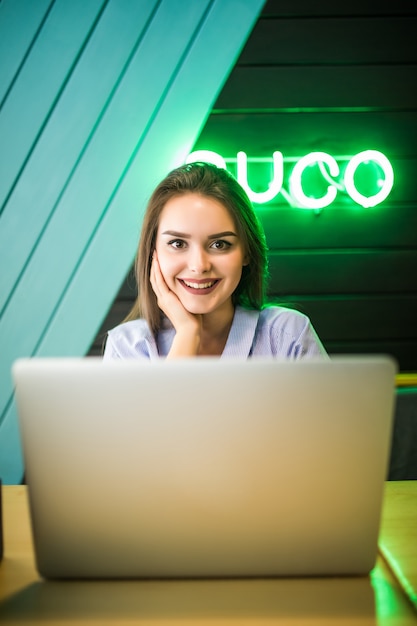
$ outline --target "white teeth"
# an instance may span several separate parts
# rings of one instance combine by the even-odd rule
[[[204,289],[209,288],[214,285],[215,281],[213,281],[205,283],[196,283],[188,282],[184,280],[185,281],[183,281],[185,285],[191,288],[198,289]]]

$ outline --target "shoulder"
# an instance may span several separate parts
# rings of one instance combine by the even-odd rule
[[[273,306],[271,305],[261,310],[259,318],[259,323],[265,326],[278,328],[278,327],[293,331],[302,330],[303,327],[310,324],[309,317],[299,311],[280,306]]]
[[[104,354],[104,358],[136,358],[141,357],[150,358],[156,354],[157,356],[157,350],[156,343],[147,323],[144,319],[138,319],[127,322],[121,324],[108,331],[106,345]]]
[[[295,324],[305,322],[309,318],[303,313],[301,313],[295,309],[290,309],[286,307],[275,305],[270,305],[261,310],[260,314],[260,318],[264,323],[268,324],[272,324],[278,321],[282,323],[285,322],[294,322]]]
[[[312,325],[308,316],[298,311],[284,307],[278,306],[268,306],[260,311],[258,326],[258,331],[259,343],[263,345],[264,350],[267,342],[273,355],[289,358],[300,358],[308,356],[316,356],[325,355],[326,353]]]

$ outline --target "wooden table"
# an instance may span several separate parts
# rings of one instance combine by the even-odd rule
[[[3,487],[3,510],[5,555],[0,568],[0,625],[46,624],[53,626],[72,624],[88,625],[135,624],[158,626],[170,624],[243,626],[265,624],[293,626],[407,626],[417,624],[417,481],[386,483],[385,499],[380,539],[380,553],[376,566],[369,577],[295,579],[190,581],[46,582],[40,579],[35,568],[28,513],[26,487],[20,486]]]
[[[385,486],[385,497],[379,541],[379,551],[400,583],[410,601],[417,612],[417,481],[400,481],[396,482],[387,482]]]

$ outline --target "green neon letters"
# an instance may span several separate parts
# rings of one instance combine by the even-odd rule
[[[387,198],[393,186],[394,176],[392,165],[385,155],[375,150],[365,150],[353,156],[336,158],[325,152],[312,152],[300,158],[294,159],[284,159],[283,154],[277,151],[272,154],[273,172],[272,180],[265,191],[254,191],[248,184],[248,161],[257,162],[270,162],[272,159],[248,159],[246,152],[238,152],[236,159],[226,159],[216,152],[205,150],[197,150],[189,155],[186,162],[203,161],[212,163],[227,170],[227,162],[236,162],[236,177],[249,196],[250,200],[256,204],[262,204],[272,201],[280,192],[292,206],[309,209],[321,209],[334,202],[339,192],[347,195],[357,204],[366,208],[378,205]],[[309,168],[318,170],[320,179],[320,191],[306,192],[306,177],[308,177]],[[296,161],[288,178],[288,192],[283,188],[284,178],[284,161]],[[337,160],[347,162],[342,171]],[[368,181],[364,186],[364,179]]]
[[[344,178],[345,187],[347,192],[354,201],[365,207],[370,207],[375,206],[387,198],[393,186],[394,180],[394,175],[392,166],[387,157],[380,152],[373,150],[367,150],[352,157],[347,166],[345,171]],[[359,193],[355,187],[354,176],[357,169],[362,163],[368,163],[373,162],[378,164],[384,173],[384,180],[378,179],[378,185],[380,189],[374,196],[367,197]]]
[[[237,157],[237,178],[247,193],[251,201],[258,204],[262,204],[270,201],[281,191],[283,182],[284,170],[284,164],[282,152],[273,152],[273,170],[274,174],[273,179],[269,186],[268,190],[263,192],[254,192],[249,186],[247,172],[247,155],[243,152],[238,152]]]

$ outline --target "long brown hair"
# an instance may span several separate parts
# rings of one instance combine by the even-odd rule
[[[190,163],[182,166],[170,172],[155,189],[149,201],[144,218],[135,264],[135,273],[138,289],[138,296],[125,322],[142,317],[146,319],[153,333],[157,333],[161,325],[161,312],[157,304],[157,300],[150,283],[150,273],[160,215],[165,205],[171,198],[189,193],[195,193],[216,199],[227,209],[234,221],[246,255],[249,260],[249,264],[243,267],[241,279],[232,297],[233,304],[252,309],[261,309],[264,304],[267,272],[267,248],[264,232],[246,193],[234,177],[224,169],[208,163]]]

